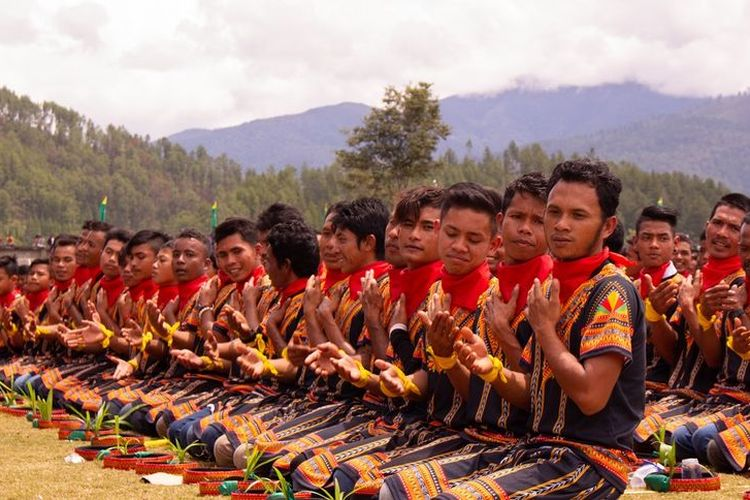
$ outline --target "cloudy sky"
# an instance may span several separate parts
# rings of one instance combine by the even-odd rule
[[[53,100],[84,113],[102,125],[113,123],[155,138],[191,127],[214,128],[345,101],[377,104],[385,86],[421,81],[433,82],[438,95],[496,92],[519,86],[547,88],[563,85],[591,85],[605,82],[638,81],[664,92],[687,95],[731,94],[750,87],[750,1],[698,0],[549,1],[533,0],[444,1],[432,0],[324,1],[242,0],[230,1],[186,0],[70,1],[0,0],[0,84],[37,101]]]

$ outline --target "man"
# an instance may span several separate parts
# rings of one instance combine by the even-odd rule
[[[504,399],[530,412],[529,428],[533,438],[516,446],[493,466],[497,471],[459,484],[442,494],[438,498],[506,498],[511,495],[602,498],[612,498],[624,492],[629,470],[627,461],[632,458],[632,431],[642,415],[644,402],[645,338],[642,305],[632,284],[609,260],[602,243],[614,230],[621,183],[603,163],[590,160],[575,160],[561,163],[554,170],[549,181],[549,192],[544,221],[548,245],[554,258],[553,279],[547,288],[537,280],[530,293],[527,316],[534,333],[524,350],[522,364],[528,371],[524,373],[503,367],[488,356],[483,343],[462,329],[456,346],[462,363],[485,378]]]
[[[685,277],[693,274],[694,270],[694,262],[692,249],[693,245],[689,236],[684,233],[678,233],[676,238],[675,251],[673,259],[674,264],[678,272]]]
[[[105,222],[90,220],[83,224],[81,233],[77,243],[75,255],[77,266],[75,278],[76,286],[81,287],[88,282],[91,286],[101,272],[100,265],[100,255],[104,247],[107,233],[111,228],[111,225]]]
[[[675,250],[675,229],[678,217],[677,212],[667,207],[650,206],[643,209],[636,222],[636,234],[634,244],[640,258],[641,269],[638,278],[640,294],[646,305],[646,319],[650,330],[663,328],[667,325],[661,321],[663,315],[670,318],[677,308],[677,293],[681,277],[671,260]],[[647,361],[648,365],[647,380],[653,383],[652,387],[662,386],[668,381],[671,368],[670,362],[675,362],[672,358],[665,359],[654,352],[653,343],[649,342],[647,349]],[[652,339],[650,333],[647,338]]]

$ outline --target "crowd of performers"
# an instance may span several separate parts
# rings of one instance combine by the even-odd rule
[[[249,450],[257,450],[291,480],[295,490],[316,490],[338,484],[343,490],[383,498],[501,498],[527,496],[606,498],[621,495],[638,460],[635,452],[649,450],[654,434],[665,427],[676,445],[678,458],[695,457],[722,470],[744,470],[750,450],[749,381],[750,335],[743,278],[750,265],[750,200],[739,193],[723,196],[707,216],[704,253],[694,274],[689,253],[680,255],[676,212],[661,206],[646,206],[635,223],[634,263],[615,252],[621,183],[602,162],[578,159],[559,164],[548,179],[535,172],[510,182],[503,194],[469,182],[446,188],[418,187],[400,194],[391,213],[380,199],[364,198],[332,204],[319,234],[308,227],[297,209],[277,202],[254,219],[229,218],[216,227],[212,239],[188,229],[172,238],[156,230],[125,231],[100,222],[86,222],[79,236],[58,235],[47,259],[34,261],[20,293],[15,260],[0,258],[0,374],[21,389],[30,384],[42,397],[52,391],[57,406],[93,411],[105,404],[143,434],[203,445],[190,449],[197,458],[243,469]]]

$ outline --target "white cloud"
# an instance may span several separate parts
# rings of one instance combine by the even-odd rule
[[[113,123],[155,137],[190,127],[218,127],[344,101],[378,102],[384,86],[431,80],[438,95],[496,92],[522,84],[546,87],[637,80],[664,92],[697,95],[731,94],[748,87],[750,80],[750,37],[746,35],[750,11],[743,0],[709,1],[528,1],[521,0],[457,2],[430,0],[365,2],[352,0],[300,1],[262,0],[253,2],[192,0],[109,2],[102,1],[24,2],[0,1],[0,60],[3,68],[0,84],[38,100],[53,100],[84,113],[102,125]]]

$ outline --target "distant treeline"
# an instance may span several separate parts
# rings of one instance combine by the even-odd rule
[[[191,153],[165,139],[156,140],[132,134],[122,127],[101,128],[79,113],[50,102],[38,104],[3,87],[0,91],[0,235],[13,234],[19,242],[29,243],[35,234],[49,235],[78,229],[83,220],[97,217],[99,201],[106,195],[108,199],[108,222],[133,229],[152,227],[174,232],[186,226],[208,231],[211,203],[218,200],[220,219],[233,215],[253,216],[274,201],[283,201],[299,207],[313,226],[319,227],[327,206],[333,202],[351,197],[342,183],[343,175],[336,164],[320,169],[287,167],[259,172],[242,172],[241,166],[224,156],[212,158],[202,147]],[[648,173],[631,164],[621,163],[612,166],[625,183],[620,212],[627,227],[631,227],[640,208],[660,201],[681,211],[681,230],[697,235],[701,230],[713,203],[727,188],[713,181],[677,173]],[[522,173],[537,170],[547,173],[564,158],[559,154],[548,155],[537,145],[519,147],[512,143],[502,153],[496,154],[487,149],[478,161],[468,154],[462,160],[450,150],[439,158],[439,167],[421,182],[446,186],[458,181],[467,180],[502,189],[508,181]]]

